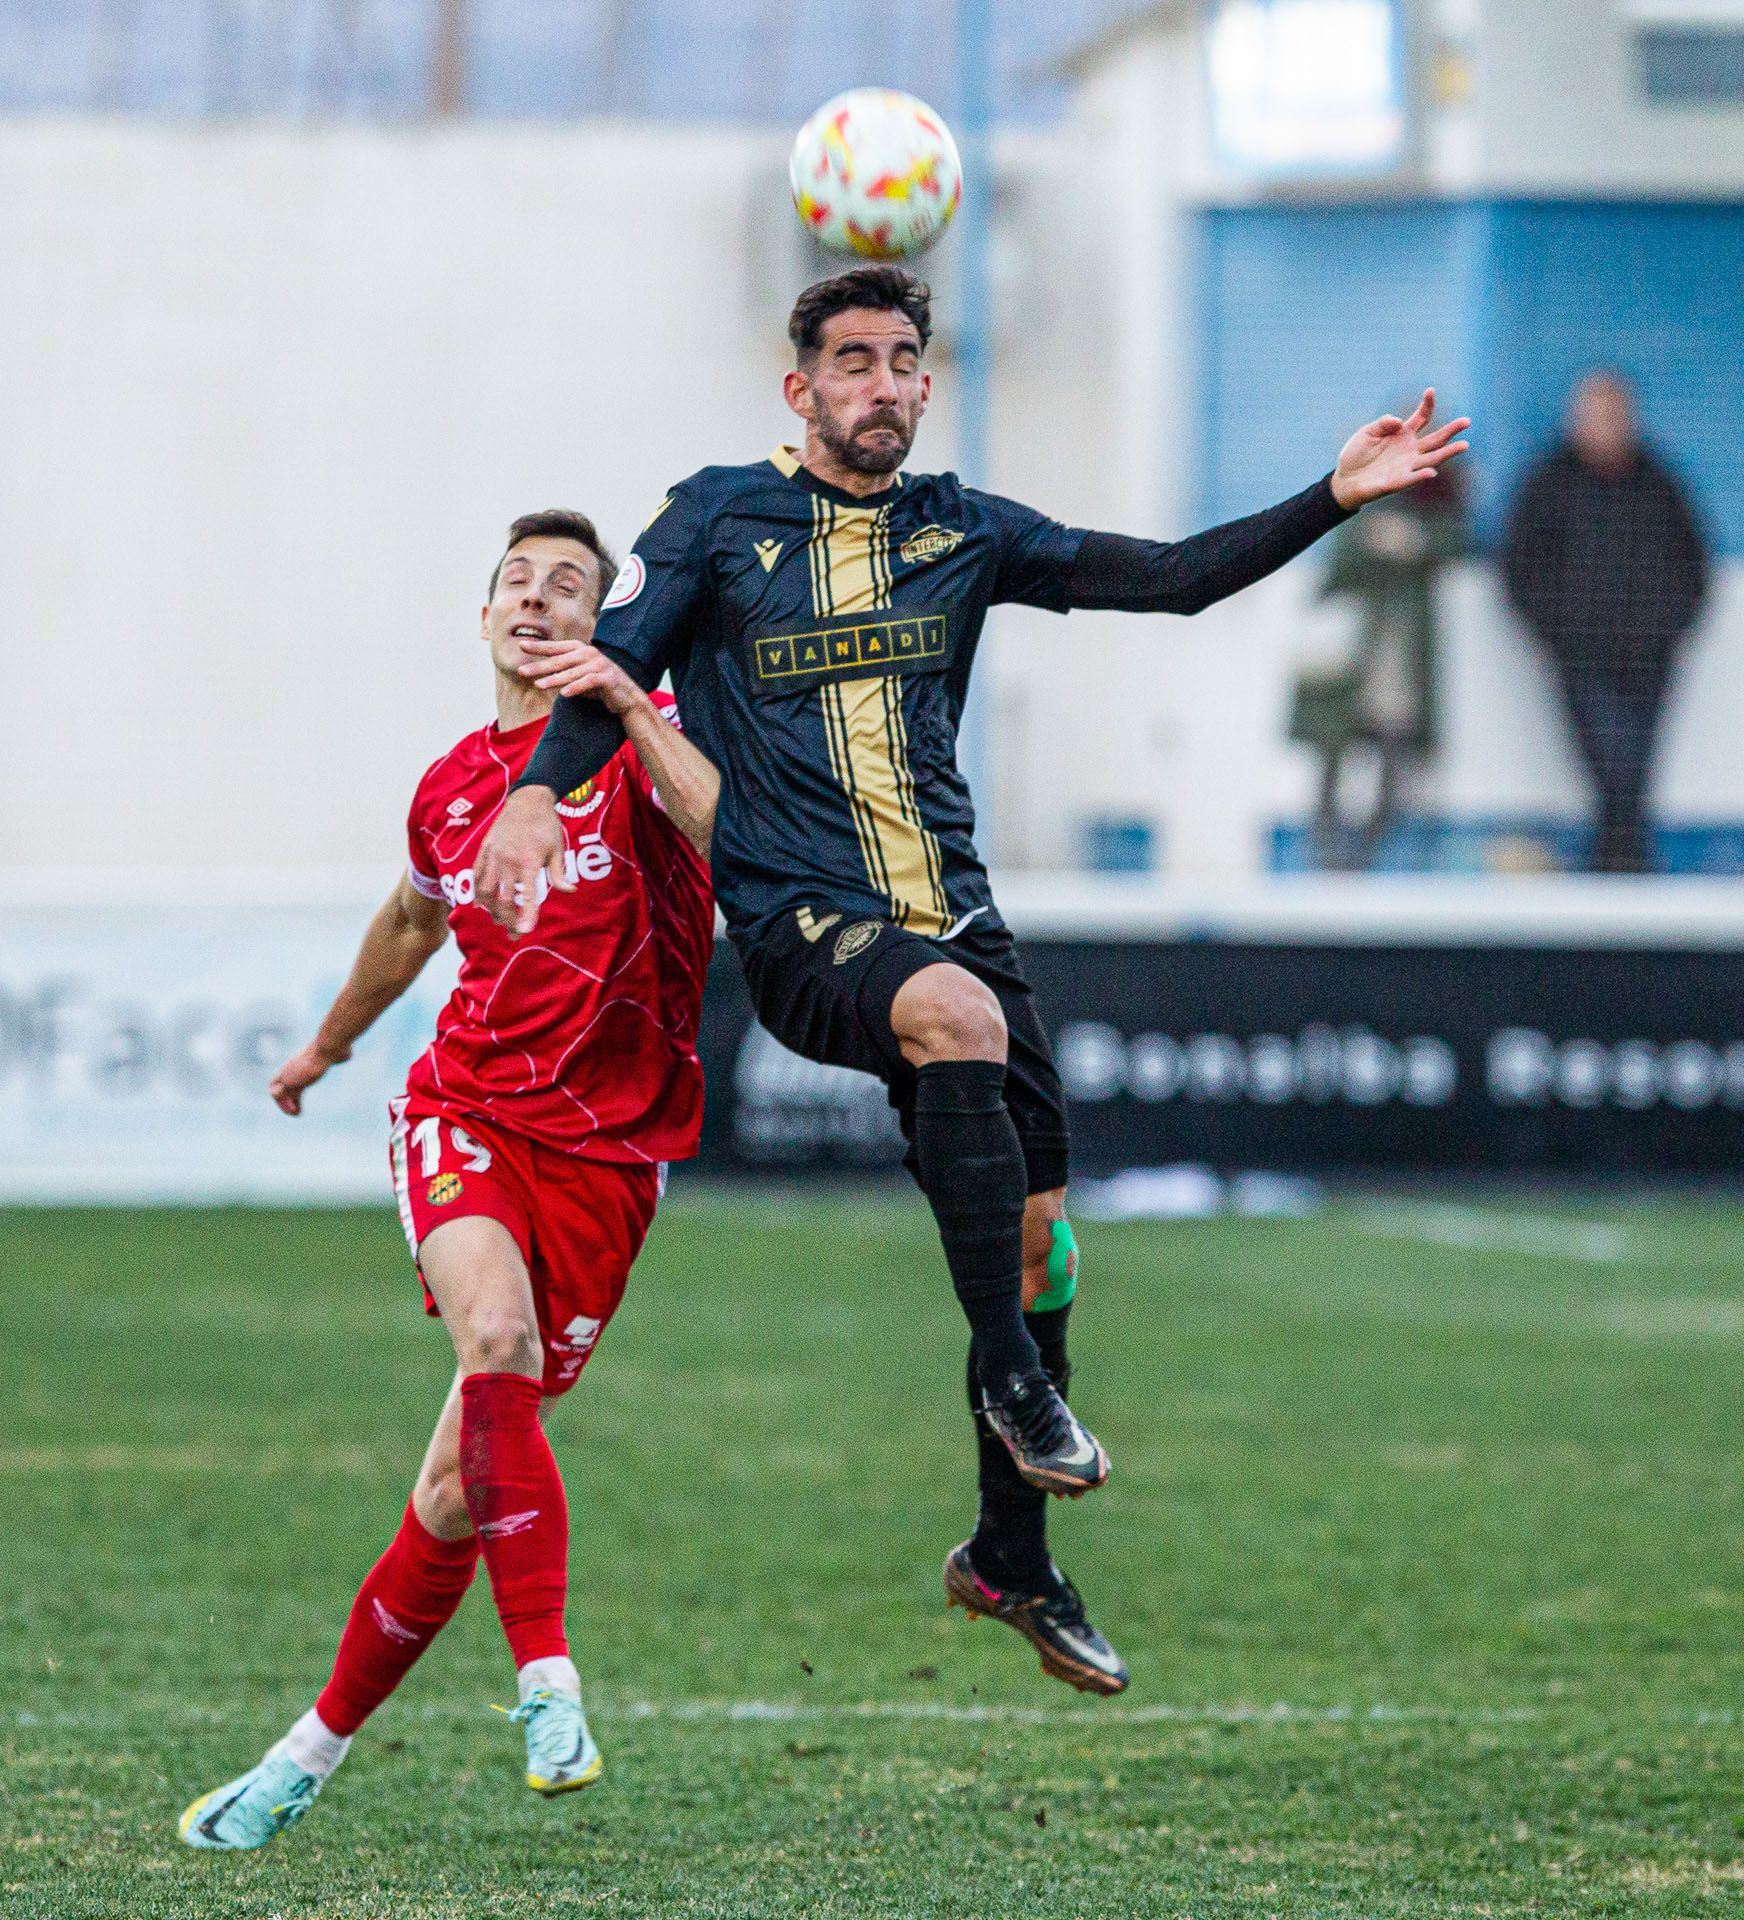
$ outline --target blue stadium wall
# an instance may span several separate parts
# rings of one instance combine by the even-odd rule
[[[1614,364],[1638,383],[1648,431],[1692,487],[1721,553],[1744,555],[1744,297],[1744,206],[1682,203],[1500,201],[1208,210],[1200,218],[1196,307],[1201,436],[1197,466],[1205,520],[1246,513],[1306,482],[1354,423],[1411,395],[1413,383],[1434,382],[1448,403],[1480,423],[1472,476],[1480,527],[1492,537],[1524,465],[1555,437],[1569,386],[1585,369]]]

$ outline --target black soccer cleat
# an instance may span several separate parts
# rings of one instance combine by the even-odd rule
[[[971,1561],[969,1541],[952,1550],[944,1562],[943,1580],[948,1606],[962,1606],[972,1619],[985,1615],[1004,1622],[1025,1636],[1037,1650],[1043,1671],[1085,1692],[1106,1696],[1123,1692],[1129,1684],[1127,1667],[1103,1635],[1088,1621],[1081,1595],[1050,1561],[1048,1582],[1039,1592],[997,1588],[982,1578]]]
[[[1101,1486],[1110,1475],[1109,1456],[1094,1435],[1078,1420],[1044,1372],[1012,1377],[1001,1397],[986,1396],[981,1409],[988,1424],[1008,1450],[1020,1476],[1031,1485],[1059,1495],[1076,1498]]]

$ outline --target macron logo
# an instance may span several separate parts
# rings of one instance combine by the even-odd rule
[[[499,1538],[512,1536],[527,1530],[538,1516],[540,1510],[534,1509],[505,1516],[481,1525],[476,1529],[481,1537]]]
[[[415,1643],[420,1639],[420,1635],[400,1621],[387,1610],[378,1599],[372,1597],[372,1610],[375,1624],[385,1637],[409,1644]]]

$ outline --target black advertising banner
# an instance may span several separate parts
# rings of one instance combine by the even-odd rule
[[[1093,1175],[1191,1160],[1226,1169],[1736,1174],[1744,1160],[1744,955],[1731,951],[1592,947],[1299,944],[1035,939],[1020,948],[1054,1041],[1070,1108],[1076,1171]],[[710,1088],[703,1163],[709,1170],[797,1175],[890,1166],[902,1144],[880,1086],[866,1077],[797,1060],[753,1023],[736,963],[724,945],[712,976],[702,1049]]]

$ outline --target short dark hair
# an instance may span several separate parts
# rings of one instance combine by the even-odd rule
[[[574,510],[553,508],[527,513],[517,518],[510,526],[504,552],[492,572],[488,597],[494,599],[502,566],[510,551],[523,540],[535,537],[555,537],[571,540],[593,552],[598,562],[600,604],[610,590],[618,570],[617,564],[590,518]]]
[[[923,353],[932,334],[929,285],[901,266],[881,263],[861,265],[812,284],[799,296],[788,322],[788,334],[802,366],[821,348],[824,323],[839,313],[859,309],[899,312],[915,326]]]

